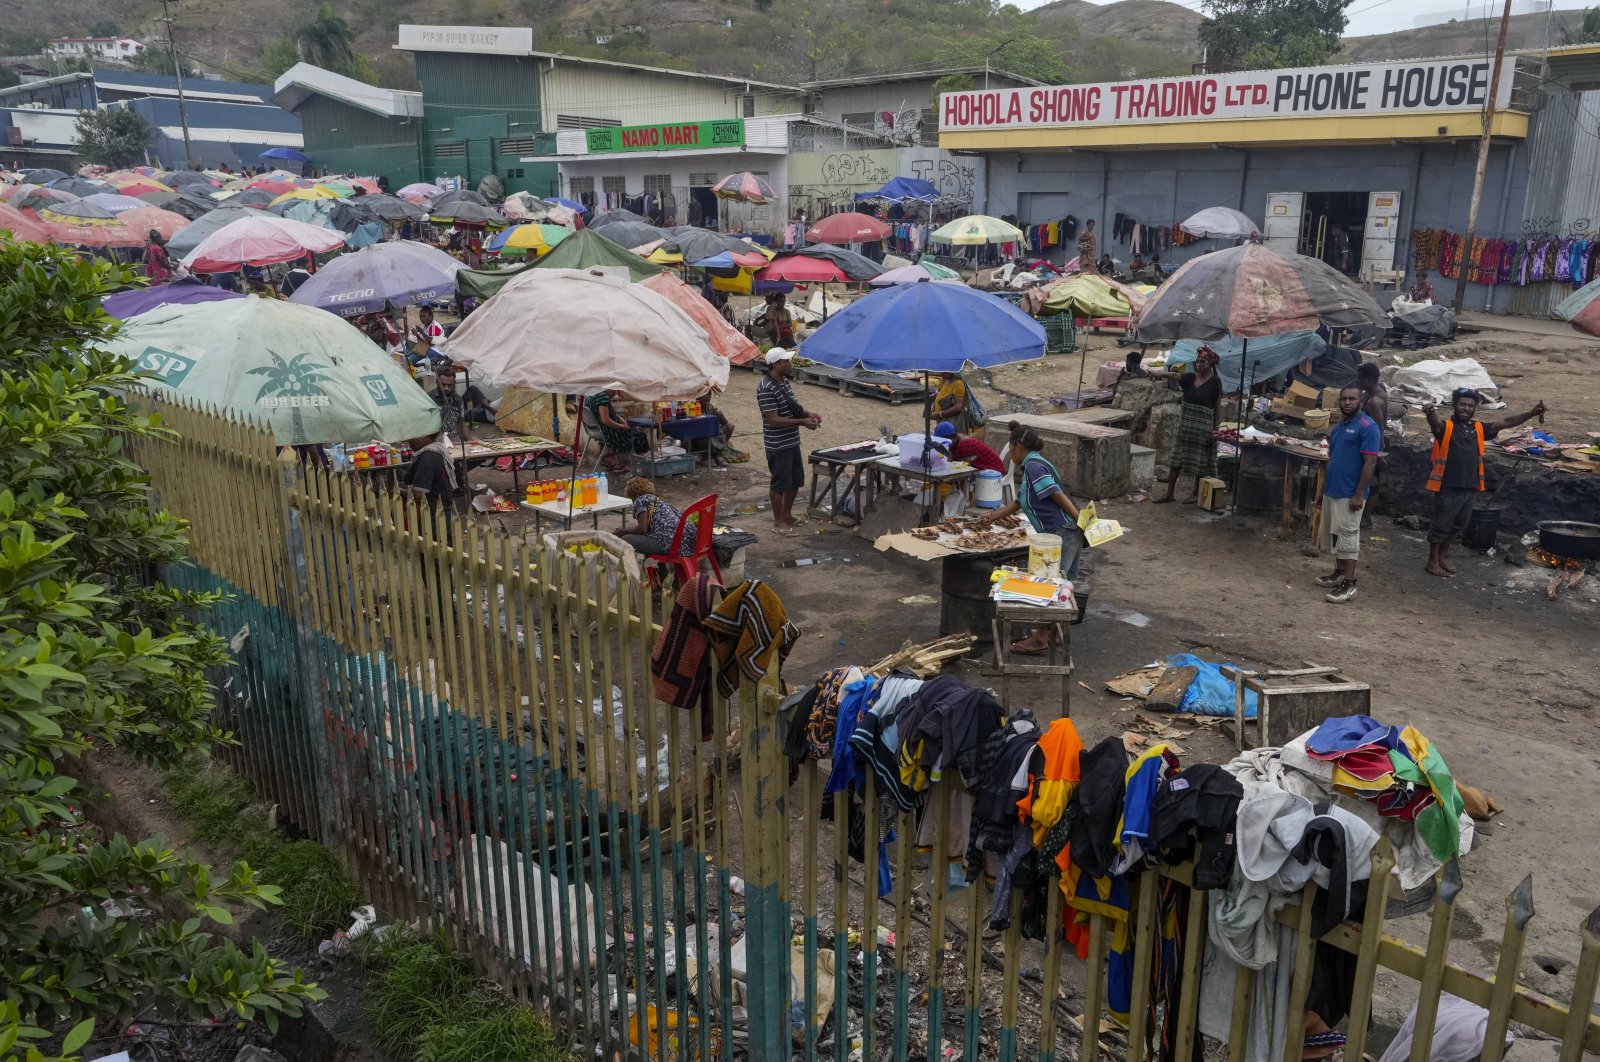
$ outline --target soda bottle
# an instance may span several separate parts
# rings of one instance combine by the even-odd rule
[[[525,490],[525,499],[526,503],[531,505],[540,503],[541,498],[536,483],[530,483]]]

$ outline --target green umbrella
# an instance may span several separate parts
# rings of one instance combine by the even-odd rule
[[[279,445],[408,440],[439,431],[441,414],[436,404],[394,360],[346,320],[315,307],[251,297],[192,305],[167,305],[125,322],[108,346],[134,359],[155,387],[270,422]]]

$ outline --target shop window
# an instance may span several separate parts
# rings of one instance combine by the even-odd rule
[[[557,129],[584,129],[621,127],[621,120],[615,119],[570,115],[563,115],[557,114]]]
[[[688,183],[690,187],[710,187],[716,184],[719,175],[714,171],[709,171],[698,173],[689,173]]]
[[[646,194],[652,194],[658,196],[664,196],[670,194],[672,190],[672,180],[671,175],[652,175],[646,174],[643,179],[643,189]]]
[[[752,118],[756,116],[756,97],[752,94],[748,94],[740,97],[741,107],[741,115],[745,118]]]
[[[595,190],[594,179],[591,175],[590,177],[574,177],[569,179],[569,185],[570,197],[576,199],[582,196],[593,196]]]
[[[614,194],[619,195],[626,194],[626,178],[621,176],[608,176],[603,178],[602,191],[608,195]]]

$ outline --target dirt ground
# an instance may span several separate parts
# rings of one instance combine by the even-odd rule
[[[1168,654],[1188,650],[1257,666],[1334,665],[1374,686],[1373,713],[1386,721],[1413,723],[1439,747],[1457,777],[1492,795],[1506,811],[1478,829],[1476,846],[1462,862],[1466,888],[1458,904],[1451,958],[1466,965],[1492,970],[1505,917],[1504,897],[1531,871],[1537,908],[1523,962],[1524,983],[1560,997],[1570,988],[1581,923],[1600,902],[1600,841],[1595,794],[1600,788],[1600,580],[1591,578],[1551,603],[1537,570],[1508,566],[1501,558],[1462,554],[1458,579],[1440,581],[1423,573],[1423,536],[1381,517],[1363,543],[1361,595],[1343,607],[1327,604],[1312,579],[1330,567],[1298,541],[1189,506],[1151,506],[1135,496],[1099,499],[1100,514],[1122,521],[1129,534],[1101,550],[1090,617],[1074,633],[1075,680],[1071,710],[1086,743],[1125,729],[1141,708],[1099,690],[1105,679]],[[784,670],[793,682],[842,663],[867,663],[898,647],[938,636],[938,568],[890,553],[815,514],[797,539],[772,535],[755,400],[756,373],[736,369],[722,403],[753,461],[663,481],[662,494],[678,504],[717,491],[720,521],[762,535],[749,552],[747,574],[771,582],[805,635]],[[1425,356],[1474,356],[1500,381],[1512,411],[1544,398],[1552,410],[1546,427],[1567,441],[1600,427],[1600,344],[1555,323],[1466,315],[1465,324],[1482,330]],[[802,439],[807,450],[877,437],[880,423],[904,432],[920,426],[920,410],[800,384],[796,395],[824,424]],[[1080,359],[1067,355],[994,371],[980,393],[994,420],[1008,411],[1054,412],[1047,398],[1076,388]],[[1187,762],[1227,759],[1232,747],[1219,731],[1203,730],[1182,741]],[[1398,979],[1385,987],[1377,1018],[1396,1025],[1413,998]],[[1043,682],[1022,685],[1024,701],[1053,714],[1059,688]],[[1092,337],[1088,364],[1123,358],[1112,336]],[[1422,943],[1425,914],[1394,922],[1392,930]],[[499,485],[497,473],[470,477]]]

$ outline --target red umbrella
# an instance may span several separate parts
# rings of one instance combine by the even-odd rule
[[[712,188],[713,194],[720,199],[740,201],[756,204],[774,203],[778,197],[771,185],[763,178],[746,171],[733,174],[717,182]]]
[[[365,177],[348,178],[344,183],[360,188],[370,194],[382,194],[382,189],[375,180]]]
[[[119,221],[100,221],[95,223],[46,222],[45,225],[53,242],[82,246],[101,247],[130,247],[142,245],[146,233],[133,231]]]
[[[125,211],[118,215],[118,220],[131,231],[146,237],[152,229],[158,231],[164,239],[170,239],[174,233],[190,224],[190,220],[180,214],[152,206],[146,206]]]
[[[889,226],[875,218],[858,212],[844,212],[821,219],[805,233],[808,240],[837,244],[881,241],[889,233]]]
[[[756,279],[812,283],[851,282],[849,278],[839,266],[830,260],[796,255],[780,255],[755,273]]]
[[[41,244],[49,242],[50,238],[46,225],[5,204],[0,203],[0,230],[9,231],[16,240]]]
[[[299,186],[293,182],[280,180],[261,179],[251,182],[244,187],[248,188],[264,190],[275,196],[281,195],[295,190]]]

